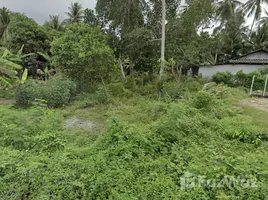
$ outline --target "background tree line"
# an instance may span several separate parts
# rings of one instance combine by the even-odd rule
[[[58,68],[72,76],[82,83],[92,85],[100,81],[104,82],[114,78],[121,77],[124,81],[127,76],[133,77],[146,73],[151,78],[159,72],[162,0],[151,0],[147,1],[141,0],[98,0],[95,10],[85,9],[77,2],[71,4],[66,13],[66,19],[62,21],[58,15],[50,15],[48,20],[41,26],[32,19],[21,13],[15,13],[6,8],[0,8],[0,26],[1,46],[6,48],[15,53],[23,46],[23,54],[36,53],[23,59],[23,66],[29,68],[29,72],[34,75],[38,69],[44,70],[44,63],[49,62],[49,66]],[[220,63],[257,49],[267,49],[268,33],[267,13],[265,9],[266,0],[250,0],[243,4],[237,0],[187,0],[185,5],[176,0],[166,0],[167,11],[166,16],[166,70],[175,73],[180,71],[184,72],[196,66]],[[250,15],[255,19],[250,27],[245,26],[245,21]],[[110,72],[120,72],[115,74]]]

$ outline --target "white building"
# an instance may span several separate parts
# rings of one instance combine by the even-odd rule
[[[198,72],[203,78],[207,78],[211,79],[214,74],[218,72],[226,72],[228,71],[232,73],[232,74],[236,74],[238,71],[243,70],[244,73],[249,73],[254,71],[258,71],[267,66],[268,66],[268,51],[262,50],[258,50],[251,53],[242,56],[235,59],[230,60],[223,64],[212,66],[207,66],[199,67],[199,72]]]

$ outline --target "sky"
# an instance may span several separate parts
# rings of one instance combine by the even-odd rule
[[[76,2],[73,0],[0,0],[0,8],[2,7],[6,7],[13,11],[17,12],[24,13],[29,17],[33,18],[37,23],[42,24],[47,20],[49,19],[49,15],[51,14],[56,15],[60,15],[62,19],[63,18],[65,17],[64,13],[68,11],[68,8],[71,3],[72,2]],[[78,0],[76,1],[82,4],[84,9],[89,8],[93,9],[95,8],[96,0]]]

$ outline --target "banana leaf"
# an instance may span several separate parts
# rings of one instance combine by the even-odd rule
[[[24,84],[27,78],[28,74],[28,70],[26,67],[23,73],[22,77],[20,81],[21,84]]]
[[[1,84],[6,88],[7,87],[11,87],[12,86],[8,79],[4,78],[5,77],[0,77],[0,84]]]
[[[37,53],[48,61],[50,61],[50,56],[48,54],[40,52],[37,52]]]
[[[22,66],[10,61],[6,60],[2,58],[0,58],[0,70],[2,67],[2,69],[17,70],[21,70],[23,67]]]

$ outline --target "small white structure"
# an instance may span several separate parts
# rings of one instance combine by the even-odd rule
[[[235,59],[230,60],[223,64],[213,66],[209,66],[199,67],[199,69],[198,73],[204,78],[206,78],[211,79],[214,74],[218,72],[226,72],[228,71],[232,73],[232,74],[236,74],[238,71],[243,70],[243,72],[248,73],[255,71],[258,71],[262,69],[267,66],[268,66],[268,51],[264,50],[258,50],[253,52],[237,58]]]

